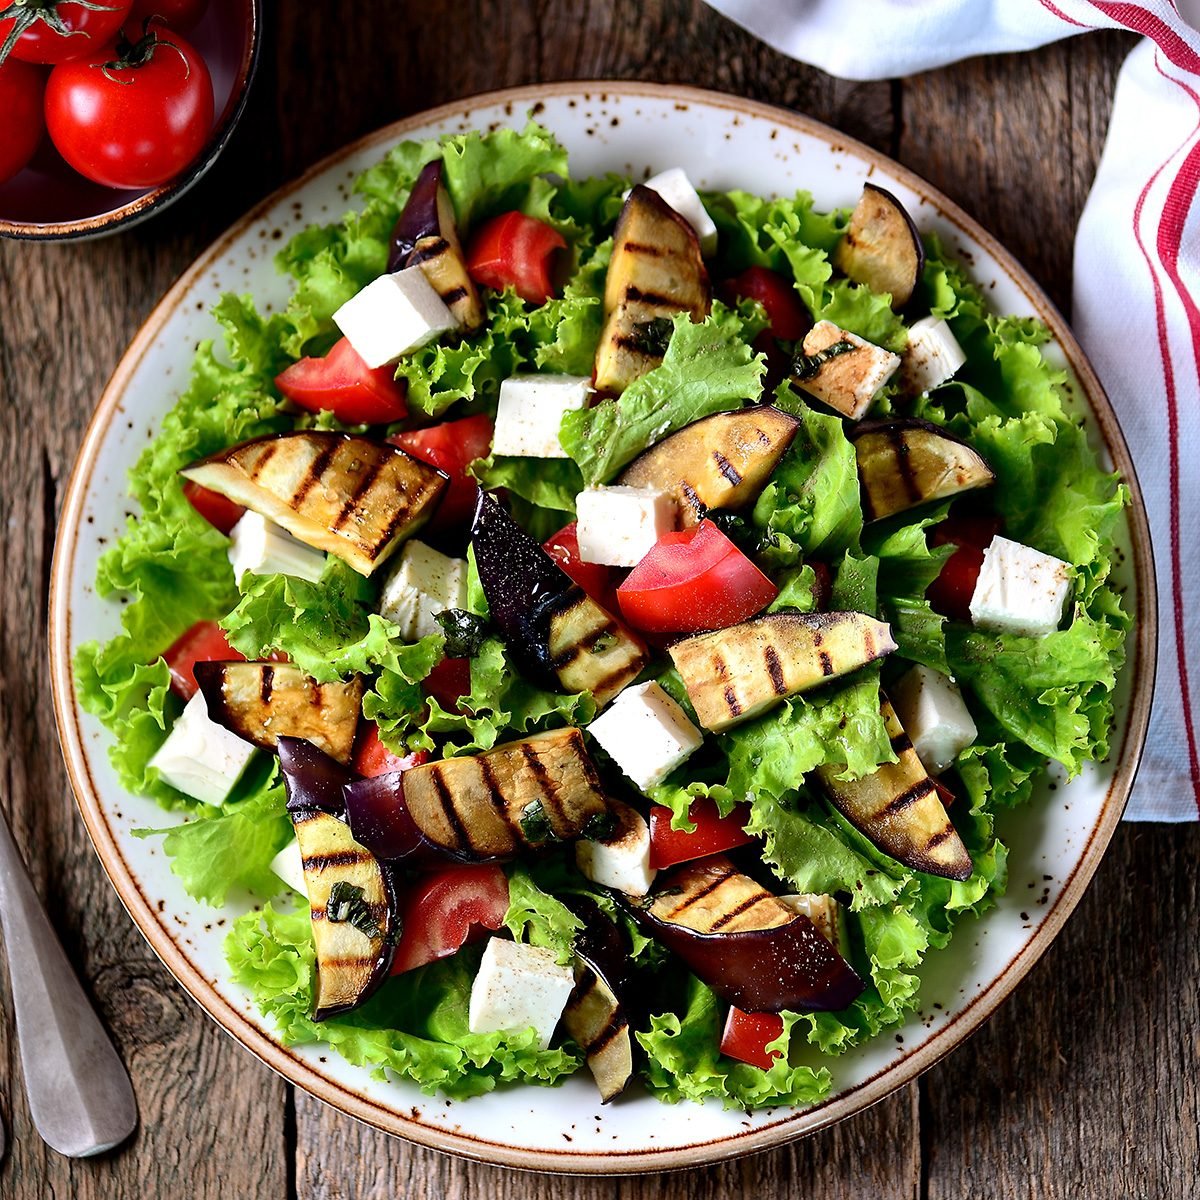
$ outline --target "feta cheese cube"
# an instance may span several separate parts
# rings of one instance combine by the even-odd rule
[[[149,765],[157,769],[163,782],[196,799],[218,807],[228,798],[255,752],[255,747],[209,719],[203,694],[197,692],[188,702],[162,745],[150,760]]]
[[[1065,602],[1071,589],[1071,564],[1025,545],[997,536],[985,551],[983,562],[970,604],[972,622],[982,629],[1034,637],[1047,635],[1059,628]]]
[[[647,822],[636,810],[627,805],[613,805],[618,824],[612,835],[602,840],[579,838],[575,844],[576,863],[581,873],[592,882],[635,896],[644,896],[650,891],[656,872],[650,865],[650,834]]]
[[[857,420],[866,413],[876,392],[888,382],[901,363],[900,357],[853,334],[840,328],[827,319],[815,323],[803,341],[804,354],[812,357],[842,341],[855,348],[829,358],[808,378],[793,378],[799,387],[847,417]]]
[[[888,691],[892,705],[922,764],[930,774],[937,775],[946,770],[962,750],[974,743],[977,737],[977,729],[958,687],[947,675],[918,664],[900,678]]]
[[[297,841],[294,837],[290,842],[281,849],[271,861],[270,868],[285,884],[304,897],[308,895],[301,852]]]
[[[472,1033],[506,1032],[517,1033],[531,1027],[537,1031],[539,1048],[548,1049],[558,1022],[575,985],[574,973],[569,966],[560,965],[551,950],[493,937],[488,940],[477,975],[473,983],[469,1003],[469,1028]]]
[[[465,560],[446,556],[419,541],[411,540],[404,545],[398,561],[384,583],[380,599],[380,614],[399,627],[406,641],[413,641],[442,631],[434,618],[445,609],[465,607],[467,588],[467,564]]]
[[[585,562],[630,567],[637,565],[663,535],[675,529],[678,517],[676,502],[671,494],[652,487],[598,486],[584,491],[577,496],[577,533],[580,559]]]
[[[226,552],[238,584],[246,572],[260,575],[283,574],[301,578],[316,583],[321,577],[327,561],[325,553],[303,543],[279,526],[257,513],[248,510],[238,521],[230,532],[230,544]]]
[[[702,254],[707,257],[716,252],[718,233],[717,228],[690,180],[682,168],[676,167],[662,172],[646,180],[644,186],[656,192],[673,209],[692,226],[700,243]]]
[[[655,680],[625,689],[605,712],[587,727],[589,732],[623,772],[644,792],[658,784],[701,746],[703,737],[681,708]]]
[[[966,356],[946,321],[929,315],[914,323],[909,330],[907,347],[902,357],[904,379],[908,388],[915,393],[927,392],[950,380],[966,361]]]
[[[779,897],[780,902],[796,912],[809,918],[824,938],[836,948],[840,948],[841,928],[841,917],[838,903],[833,896],[822,894],[792,894]]]
[[[457,328],[457,321],[428,280],[419,265],[398,272],[379,276],[333,313],[334,322],[369,368],[382,367],[420,348],[444,333]]]
[[[512,376],[501,383],[493,442],[493,452],[500,455],[541,458],[568,458],[559,441],[559,430],[564,413],[586,407],[591,391],[591,380],[586,377],[528,374]]]

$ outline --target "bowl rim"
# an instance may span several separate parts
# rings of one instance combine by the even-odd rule
[[[357,1120],[420,1145],[489,1164],[553,1174],[616,1175],[688,1169],[773,1148],[824,1129],[871,1106],[925,1072],[980,1027],[1033,968],[1075,908],[1098,865],[1126,806],[1146,740],[1157,661],[1157,585],[1147,514],[1128,445],[1102,385],[1061,314],[1009,251],[950,199],[886,155],[814,119],[772,105],[713,90],[640,81],[582,80],[519,86],[465,97],[402,119],[348,143],[251,208],[189,266],[153,309],[116,367],[85,434],[67,486],[51,568],[49,632],[53,705],[69,780],[96,852],[118,895],[155,953],[203,1010],[255,1056],[292,1083]],[[82,522],[84,500],[98,454],[127,385],[159,330],[193,285],[242,231],[281,201],[358,151],[395,141],[415,129],[486,107],[532,105],[547,98],[574,97],[587,101],[600,94],[694,103],[761,118],[851,151],[905,184],[996,259],[1048,326],[1073,369],[1103,441],[1131,496],[1127,510],[1137,601],[1124,670],[1131,673],[1129,708],[1122,734],[1111,739],[1121,752],[1097,821],[1059,895],[1030,940],[980,992],[920,1048],[844,1092],[754,1129],[697,1143],[654,1150],[584,1152],[545,1148],[528,1150],[467,1134],[426,1126],[327,1077],[258,1028],[187,961],[141,889],[108,824],[87,764],[69,654],[71,565]]]
[[[237,68],[233,90],[202,151],[185,171],[166,183],[144,192],[125,204],[103,213],[56,222],[27,222],[0,217],[0,237],[26,241],[68,241],[85,240],[132,227],[167,207],[191,188],[211,167],[226,147],[243,115],[260,61],[263,38],[263,0],[246,0],[249,23],[248,36]]]

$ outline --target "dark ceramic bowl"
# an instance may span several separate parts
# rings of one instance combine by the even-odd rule
[[[262,29],[262,0],[212,0],[199,25],[186,35],[207,62],[213,81],[216,118],[209,140],[201,154],[182,174],[166,184],[147,190],[122,191],[96,185],[71,170],[46,138],[28,167],[0,187],[0,236],[32,240],[73,240],[103,236],[139,223],[174,202],[209,170],[227,143],[243,111],[258,61]]]

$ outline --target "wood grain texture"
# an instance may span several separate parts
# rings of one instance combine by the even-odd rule
[[[20,1098],[15,1044],[0,1021],[0,1111],[16,1143],[0,1167],[0,1196],[20,1200],[57,1196],[341,1200],[497,1197],[532,1200],[832,1197],[859,1200],[907,1197],[1194,1197],[1200,1168],[1196,1075],[1200,1030],[1197,864],[1200,830],[1122,828],[1095,883],[1055,947],[989,1026],[921,1081],[841,1126],[795,1146],[696,1173],[615,1181],[541,1178],[457,1161],[380,1135],[289,1089],[215,1029],[151,957],[103,876],[68,797],[38,648],[45,643],[47,566],[62,484],[94,402],[120,353],[164,289],[204,245],[259,197],[346,141],[398,117],[477,91],[533,81],[614,76],[706,85],[801,110],[902,159],[952,195],[1016,252],[1061,306],[1069,299],[1072,234],[1101,148],[1115,74],[1131,41],[1119,35],[1087,36],[1026,56],[973,61],[897,83],[838,82],[777,55],[695,0],[534,0],[528,3],[427,0],[418,16],[381,6],[328,9],[294,3],[269,5],[265,58],[244,122],[207,182],[161,217],[114,240],[65,248],[0,244],[0,521],[0,709],[5,803],[55,923],[131,1068],[144,1122],[133,1143],[95,1163],[67,1164],[38,1143]]]

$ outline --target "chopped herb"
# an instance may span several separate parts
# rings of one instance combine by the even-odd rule
[[[488,619],[462,609],[448,609],[436,614],[435,619],[445,635],[445,652],[448,657],[457,658],[472,658],[478,654],[481,645],[487,635]]]
[[[615,833],[617,826],[617,820],[615,814],[610,811],[603,811],[592,814],[585,823],[582,829],[582,835],[585,839],[604,842]]]
[[[604,633],[594,640],[590,648],[592,653],[598,655],[603,654],[612,648],[617,642],[616,634],[608,633]]]
[[[673,321],[665,317],[658,317],[646,322],[635,323],[632,336],[637,348],[646,355],[661,357],[665,356],[674,327]]]
[[[555,840],[556,836],[540,800],[533,800],[524,808],[519,822],[522,833],[526,840],[532,844],[538,844],[550,840]]]
[[[338,881],[332,886],[326,908],[326,919],[332,923],[347,922],[371,939],[382,937],[383,932],[373,915],[364,897],[364,892],[361,887],[344,881]]]
[[[809,379],[817,375],[824,364],[834,358],[853,351],[858,347],[846,339],[842,339],[811,355],[798,355],[793,361],[791,369],[791,378],[798,380]]]

